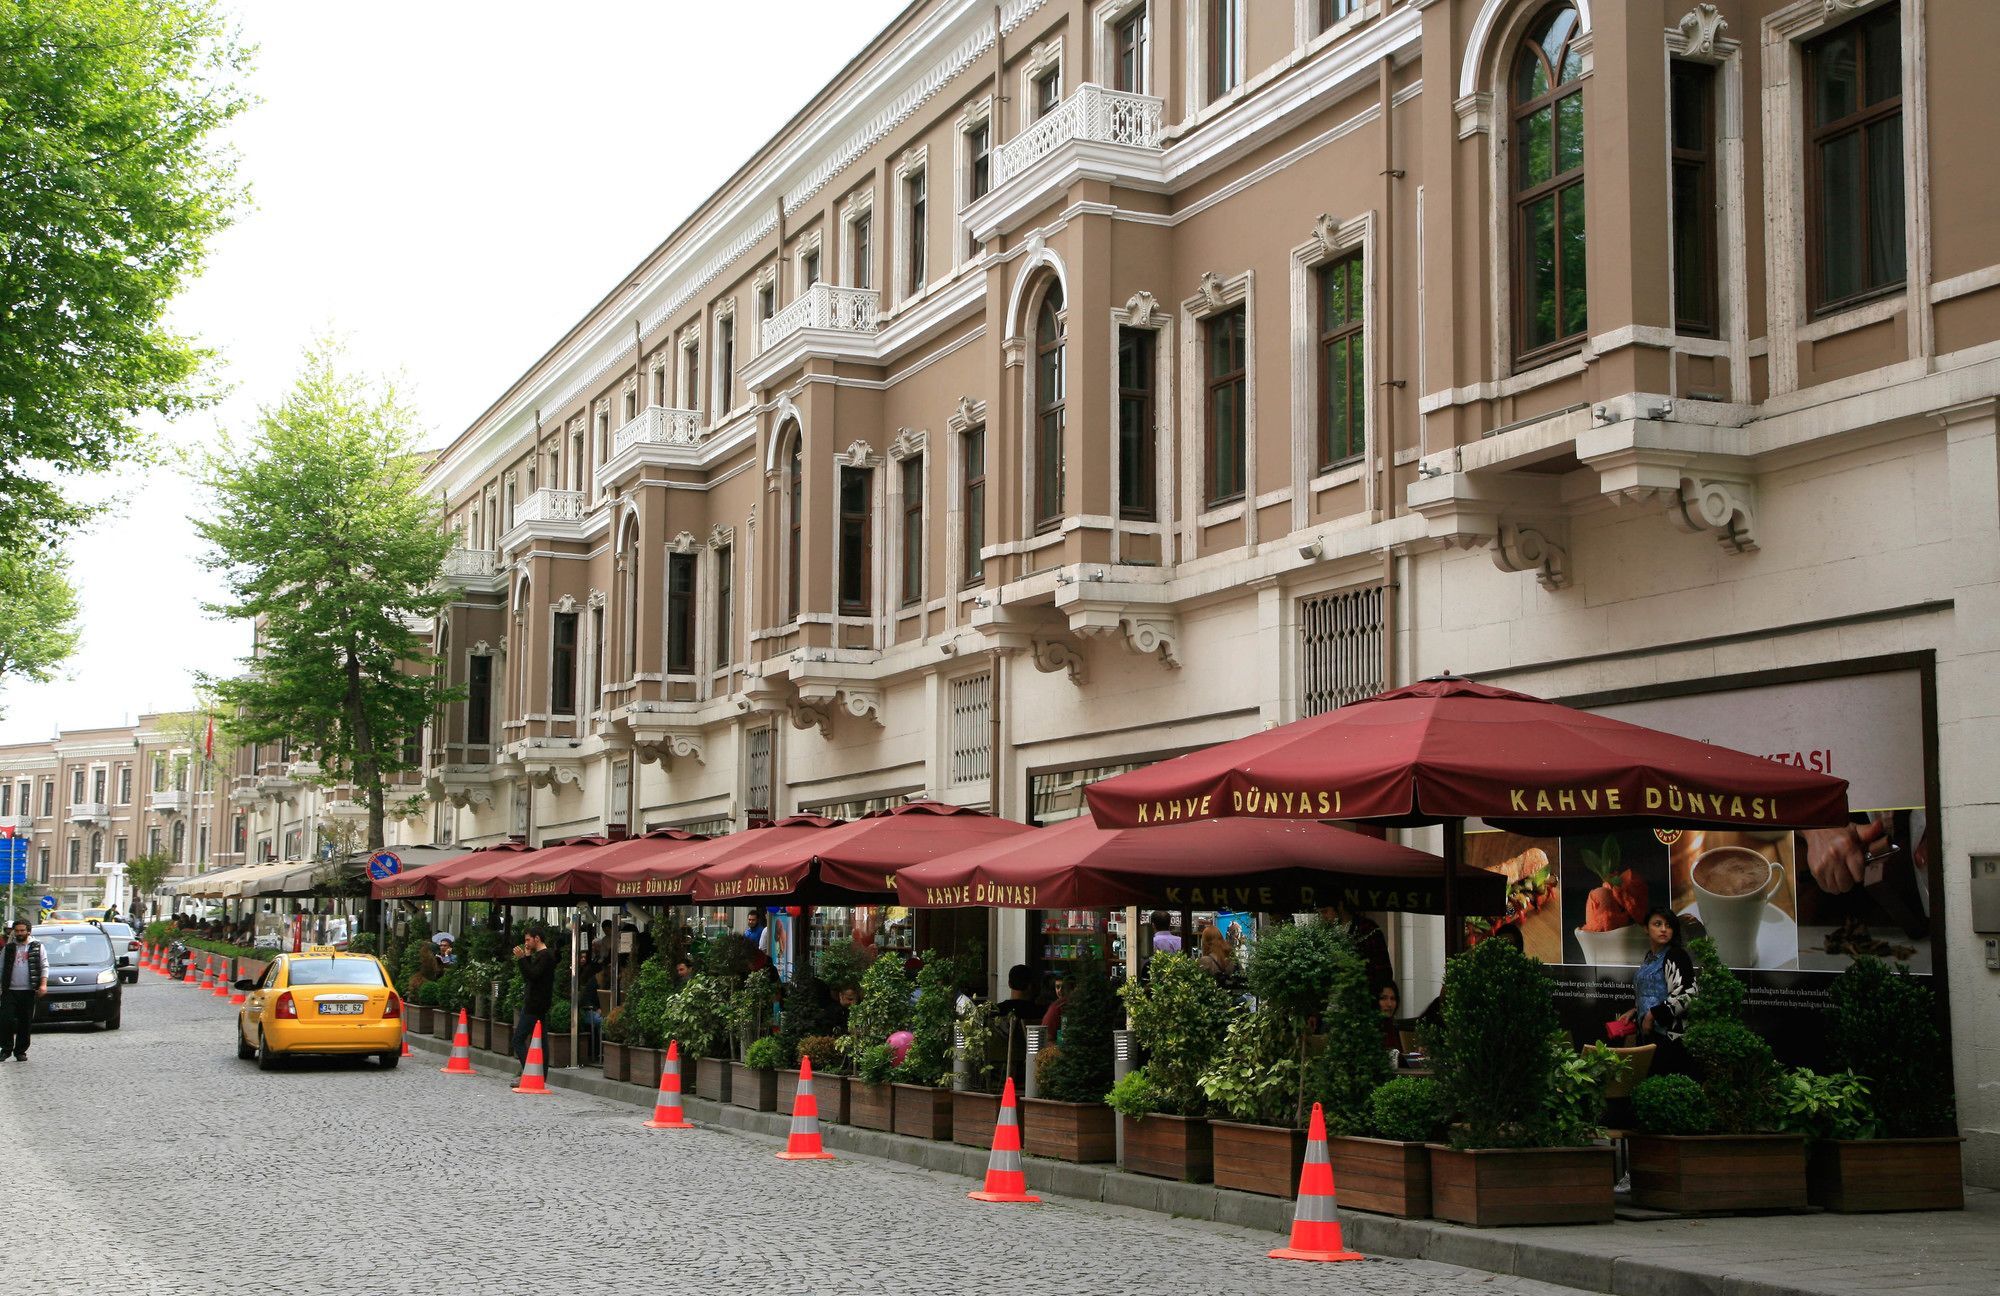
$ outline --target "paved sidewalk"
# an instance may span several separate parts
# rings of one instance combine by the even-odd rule
[[[1427,1260],[1615,1296],[1993,1296],[2000,1291],[2000,1193],[1968,1188],[1966,1211],[1873,1215],[1811,1214],[1615,1222],[1611,1225],[1484,1229],[1342,1211],[1340,1216],[1349,1246],[1370,1255]],[[1288,1228],[1293,1203],[1200,1185],[1175,1184],[1100,1166],[1077,1166],[1029,1158],[1030,1190],[1282,1232]],[[892,1159],[977,1180],[985,1169],[985,1151],[828,1124],[824,1129],[829,1148]],[[689,1116],[702,1123],[782,1137],[788,1123],[785,1113],[758,1113],[687,1097]],[[650,1108],[654,1093],[583,1068],[550,1071],[549,1083]],[[512,1067],[501,1054],[474,1054],[481,1069]],[[414,1047],[448,1053],[442,1041],[413,1037]]]

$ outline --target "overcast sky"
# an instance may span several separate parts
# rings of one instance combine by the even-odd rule
[[[504,0],[232,0],[249,41],[261,47],[252,86],[260,100],[230,131],[255,204],[215,246],[207,273],[176,303],[175,323],[222,353],[233,392],[227,403],[165,430],[177,442],[201,442],[221,427],[241,428],[290,386],[304,341],[328,325],[346,335],[356,364],[376,372],[402,371],[438,446],[462,429],[887,24],[905,0],[628,0],[575,0],[560,6]],[[40,740],[60,729],[121,724],[140,713],[187,706],[195,668],[221,672],[249,649],[247,630],[203,615],[198,605],[217,594],[187,516],[198,503],[186,481],[160,470],[98,481],[84,493],[110,501],[94,531],[73,544],[85,636],[62,681],[0,689],[0,743]]]

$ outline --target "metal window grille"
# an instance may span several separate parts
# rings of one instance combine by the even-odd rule
[[[1383,689],[1382,586],[1339,591],[1299,600],[1301,714],[1305,717],[1322,714],[1344,704],[1374,695]]]
[[[853,821],[875,812],[889,809],[905,803],[907,795],[900,793],[891,793],[810,804],[801,807],[802,812],[821,816],[826,818]]]
[[[772,729],[767,725],[748,732],[749,771],[747,793],[747,811],[754,816],[769,815],[772,802]]]
[[[990,738],[991,673],[981,673],[951,681],[949,694],[951,743],[949,761],[951,782],[956,785],[978,781],[989,777],[991,765]]]

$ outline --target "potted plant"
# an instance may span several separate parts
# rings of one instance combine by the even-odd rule
[[[970,1004],[959,1018],[957,1034],[964,1065],[962,1087],[953,1095],[951,1136],[954,1143],[990,1150],[999,1112],[1001,1080],[1012,1073],[1020,1032],[998,1010],[998,1005],[990,1001]]]
[[[1448,1144],[1430,1145],[1432,1214],[1438,1218],[1476,1226],[1611,1221],[1614,1212],[1613,1153],[1609,1147],[1564,1145],[1576,1132],[1546,1118],[1557,1089],[1560,1029],[1548,970],[1504,941],[1485,941],[1448,961],[1445,977],[1442,1026],[1425,1032],[1425,1047],[1441,1089],[1456,1118]]]
[[[818,1109],[821,1121],[839,1124],[849,1123],[848,1088],[844,1072],[848,1061],[840,1051],[838,1038],[831,1035],[815,1035],[802,1038],[798,1045],[798,1057],[811,1060]],[[777,1073],[777,1093],[778,1111],[789,1113],[795,1108],[799,1074],[798,1069],[780,1069]]]
[[[1161,952],[1153,958],[1147,980],[1121,988],[1132,1036],[1146,1060],[1107,1095],[1107,1102],[1118,1112],[1123,1134],[1120,1168],[1184,1182],[1208,1183],[1213,1171],[1212,1132],[1205,1117],[1211,1105],[1199,1082],[1220,1052],[1231,1015],[1231,997],[1193,955]]]
[[[632,1031],[624,1004],[613,1007],[604,1017],[600,1031],[602,1043],[601,1067],[606,1080],[626,1082],[629,1072],[628,1042]]]
[[[1877,1120],[1872,1124],[1851,1122],[1829,1130],[1812,1145],[1808,1176],[1808,1200],[1833,1211],[1848,1212],[1963,1208],[1962,1136],[1958,1135],[1951,1086],[1952,1064],[1939,1029],[1935,995],[1923,982],[1874,958],[1861,957],[1835,979],[1831,991],[1832,1041],[1834,1057],[1863,1082]]]
[[[959,969],[954,961],[927,950],[922,956],[910,1026],[911,1042],[891,1077],[895,1090],[893,1124],[896,1133],[934,1140],[951,1139],[953,1123],[952,1059]]]
[[[1341,1207],[1410,1218],[1425,1218],[1431,1214],[1430,1143],[1440,1140],[1449,1122],[1450,1108],[1437,1082],[1431,1077],[1404,1076],[1385,1081],[1370,1095],[1365,1132],[1330,1137],[1329,1146]]]
[[[1684,1213],[1739,1210],[1801,1209],[1806,1205],[1805,1144],[1803,1135],[1780,1128],[1779,1087],[1781,1073],[1769,1044],[1740,1021],[1744,985],[1722,962],[1711,940],[1700,939],[1689,945],[1698,970],[1684,1043],[1696,1065],[1703,1104],[1687,1103],[1683,1085],[1670,1100],[1657,1081],[1683,1077],[1649,1077],[1634,1093],[1634,1115],[1639,1131],[1629,1138],[1632,1201],[1642,1208]],[[1704,1114],[1706,1127],[1692,1126]]]
[[[727,1021],[740,1052],[740,1060],[730,1063],[730,1101],[749,1110],[772,1111],[777,1106],[776,1065],[782,1058],[782,1046],[764,1030],[777,990],[776,975],[768,968],[750,974],[742,986],[730,995]],[[770,1066],[760,1067],[751,1064],[749,1049],[768,1040],[772,1045]]]
[[[631,1026],[626,1047],[626,1081],[656,1090],[660,1082],[670,1007],[677,999],[671,967],[656,955],[641,963],[622,1005]]]
[[[1111,1086],[1112,1051],[1115,999],[1101,958],[1087,957],[1073,965],[1053,1057],[1046,1049],[1037,1066],[1037,1097],[1021,1099],[1024,1150],[1029,1153],[1079,1163],[1113,1161],[1116,1153],[1116,1113],[1102,1101]]]
[[[707,973],[698,973],[690,977],[678,992],[667,996],[660,1015],[659,1038],[679,1041],[683,1059],[694,1059],[696,1094],[705,1099],[725,1103],[731,1098],[732,1074],[726,1055],[730,990],[725,982]],[[652,1082],[659,1083],[656,1069]]]
[[[890,1080],[897,1061],[888,1043],[890,1036],[909,1027],[913,982],[896,955],[882,955],[870,965],[860,980],[860,1000],[851,1010],[843,1048],[855,1062],[855,1077],[849,1084],[849,1105],[854,1125],[892,1131],[894,1095]]]

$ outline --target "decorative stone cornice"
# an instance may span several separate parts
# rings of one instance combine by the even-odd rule
[[[1726,57],[1736,43],[1724,41],[1722,34],[1729,25],[1714,3],[1698,3],[1677,22],[1680,41],[1680,56],[1704,62],[1716,62]]]
[[[900,461],[919,456],[924,452],[927,442],[927,435],[925,431],[904,427],[898,429],[888,449],[888,458],[894,461]]]
[[[1125,304],[1125,323],[1132,327],[1144,329],[1161,327],[1166,319],[1153,293],[1142,289],[1134,293]]]

